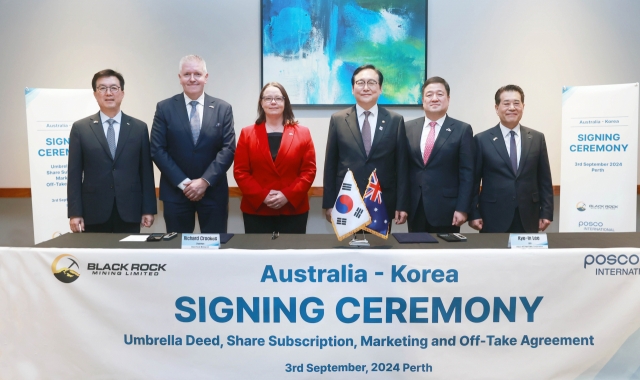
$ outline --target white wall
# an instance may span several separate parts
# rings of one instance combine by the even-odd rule
[[[206,58],[210,74],[207,92],[233,104],[237,131],[253,121],[260,82],[260,0],[123,0],[101,1],[94,0],[0,1],[0,187],[30,187],[24,93],[24,87],[59,88],[89,88],[92,74],[104,68],[113,68],[123,73],[126,80],[124,111],[151,124],[156,102],[181,91],[176,75],[179,57],[193,52]],[[640,82],[640,1],[632,0],[429,0],[428,74],[447,78],[452,88],[450,115],[472,124],[477,133],[498,123],[493,107],[493,95],[498,87],[510,83],[521,84],[527,97],[523,124],[546,133],[555,185],[560,183],[561,89],[562,85],[589,85]],[[297,108],[296,113],[302,124],[311,128],[318,153],[319,170],[315,185],[320,187],[328,118],[337,108]],[[420,116],[420,109],[398,108],[408,120]]]

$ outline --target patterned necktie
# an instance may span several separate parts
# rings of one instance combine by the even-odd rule
[[[433,149],[435,141],[435,128],[437,124],[437,123],[432,121],[432,122],[429,123],[430,128],[431,127],[425,143],[425,146],[423,155],[423,159],[425,166],[427,163],[430,155]]]
[[[363,123],[362,132],[362,137],[365,149],[366,155],[368,156],[370,152],[371,148],[371,128],[369,123],[368,118],[371,113],[370,111],[364,111],[365,117],[365,119]]]
[[[200,130],[200,117],[197,111],[197,107],[198,103],[197,101],[191,101],[190,104],[192,106],[190,116],[190,123],[193,140],[194,144],[196,144],[199,136]]]
[[[511,136],[510,143],[510,158],[511,164],[514,174],[517,174],[517,148],[515,138],[515,134],[517,134],[513,131],[510,131]]]
[[[116,121],[113,119],[108,119],[107,122],[109,125],[107,132],[107,141],[112,158],[115,158],[116,146],[115,135],[115,131],[113,125]]]

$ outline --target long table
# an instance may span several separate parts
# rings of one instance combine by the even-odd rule
[[[468,243],[404,244],[369,236],[370,249],[351,249],[331,235],[283,235],[272,241],[270,235],[236,235],[219,250],[180,250],[178,238],[169,242],[120,243],[125,234],[68,234],[30,248],[0,248],[0,378],[165,379],[372,379],[629,379],[640,374],[640,236],[636,233],[612,234],[549,234],[549,250],[506,250],[507,234],[468,234]]]
[[[276,250],[291,249],[301,250],[306,249],[322,249],[349,248],[349,238],[339,242],[334,235],[309,234],[305,235],[281,235],[276,239],[272,240],[271,235],[261,234],[235,234],[228,243],[220,247],[224,249]],[[172,240],[156,242],[119,242],[129,234],[109,234],[84,233],[80,234],[66,234],[51,240],[40,243],[35,247],[48,248],[112,248],[135,249],[162,249],[181,248],[180,235]],[[392,235],[386,240],[374,235],[367,234],[366,236],[371,245],[370,249],[507,249],[508,234],[480,234],[475,233],[466,235],[468,242],[449,243],[437,238],[438,243],[399,244]],[[640,232],[628,233],[548,233],[549,248],[607,248],[630,247],[640,248]]]

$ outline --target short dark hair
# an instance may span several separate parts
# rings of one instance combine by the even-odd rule
[[[295,125],[299,123],[295,118],[289,98],[287,92],[281,84],[277,82],[270,82],[265,84],[260,93],[258,103],[258,117],[255,122],[255,124],[260,124],[266,122],[266,117],[265,112],[262,106],[262,98],[265,91],[268,87],[274,87],[280,90],[284,98],[284,104],[283,117],[284,125]]]
[[[369,64],[366,64],[359,67],[354,71],[352,75],[351,80],[352,88],[355,84],[355,76],[360,72],[366,69],[370,69],[375,71],[378,75],[379,79],[379,86],[382,87],[383,81],[383,75],[380,70],[379,70],[373,65]]]
[[[123,92],[125,83],[123,76],[119,73],[111,69],[106,69],[98,72],[93,76],[92,83],[92,87],[94,92],[97,90],[96,85],[96,83],[99,78],[106,77],[115,77],[119,80],[121,89]]]
[[[440,77],[436,76],[427,79],[424,83],[422,87],[422,96],[424,96],[424,91],[427,86],[434,83],[438,83],[443,84],[447,93],[447,96],[450,96],[450,87],[446,80]]]
[[[517,86],[518,85],[509,84],[498,89],[495,95],[495,104],[498,105],[500,104],[500,97],[503,92],[518,92],[520,95],[522,104],[524,104],[524,93],[521,87]]]

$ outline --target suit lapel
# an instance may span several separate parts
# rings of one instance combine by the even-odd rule
[[[175,104],[175,110],[178,116],[178,119],[182,121],[184,130],[188,137],[188,140],[192,142],[190,143],[195,146],[193,143],[193,139],[191,129],[189,117],[185,101],[184,94],[182,93],[174,96]]]
[[[113,159],[111,155],[109,147],[107,142],[99,112],[97,114],[91,117],[91,122],[90,127],[94,134],[98,140],[109,158]]]
[[[350,112],[345,116],[345,122],[350,130],[358,147],[359,147],[363,157],[367,157],[362,138],[358,122],[357,113],[355,106],[353,106]]]
[[[381,142],[385,140],[384,137],[390,127],[391,123],[391,119],[390,115],[386,109],[382,107],[378,106],[378,115],[376,128],[376,132],[372,143],[370,152],[369,157],[371,157],[376,148]]]
[[[491,139],[494,146],[508,167],[510,172],[513,173],[512,167],[509,155],[504,141],[504,137],[500,128],[499,123],[497,126],[490,130],[490,134],[492,135]]]
[[[293,141],[295,137],[296,129],[294,126],[286,125],[284,129],[280,147],[276,159],[275,163],[276,171],[281,164],[287,160],[286,157],[291,147]],[[281,174],[279,170],[278,169],[278,173]]]
[[[416,119],[414,124],[407,128],[408,141],[411,153],[412,158],[419,166],[423,167],[424,165],[420,144],[422,130],[423,130],[425,119],[423,116],[422,118]]]
[[[116,151],[114,161],[116,161],[120,155],[128,141],[131,130],[130,122],[131,118],[123,113],[122,112],[121,118],[121,122],[119,134],[116,147]]]
[[[215,107],[215,100],[211,97],[205,94],[203,110],[203,117],[202,124],[198,140],[196,144],[200,142],[205,131],[211,128],[214,128],[213,119]]]
[[[444,122],[440,130],[432,151],[429,157],[429,161],[427,162],[427,166],[432,160],[432,158],[436,156],[438,152],[445,143],[446,141],[451,135],[455,129],[454,123],[450,118],[446,117]]]
[[[258,145],[257,148],[263,156],[264,162],[268,162],[267,166],[271,166],[275,171],[275,166],[271,155],[268,137],[266,130],[266,125],[267,124],[263,123],[255,126],[255,131]]]
[[[519,176],[522,171],[532,145],[532,135],[529,129],[521,125],[520,127],[521,139],[521,156],[519,162],[517,174]]]

